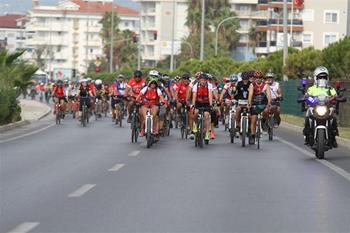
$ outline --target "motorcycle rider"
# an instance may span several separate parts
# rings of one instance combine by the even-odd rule
[[[270,88],[272,103],[272,105],[276,106],[274,114],[275,118],[276,126],[280,125],[281,120],[280,113],[280,102],[282,98],[282,92],[280,84],[275,79],[275,74],[271,72],[269,72],[265,74],[266,79],[266,83],[269,84]]]
[[[330,98],[330,102],[335,103],[337,95],[337,93],[335,89],[329,85],[329,73],[327,68],[322,66],[318,66],[314,71],[314,85],[309,88],[308,89],[305,95],[305,100],[309,96],[313,97],[326,96]],[[310,110],[307,110],[305,118],[305,122],[303,131],[305,138],[305,145],[313,145],[314,139],[312,129],[310,123],[310,119],[312,116]],[[328,127],[330,127],[329,131],[329,139],[330,146],[336,148],[338,145],[335,137],[339,135],[338,130],[337,124],[337,120],[335,116],[331,116],[333,119],[333,124]]]

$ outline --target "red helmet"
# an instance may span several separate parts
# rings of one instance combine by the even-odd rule
[[[254,78],[259,79],[260,79],[264,78],[264,74],[260,71],[255,71],[254,74]]]

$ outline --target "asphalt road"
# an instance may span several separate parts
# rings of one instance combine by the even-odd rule
[[[279,139],[269,143],[264,138],[260,152],[253,146],[242,148],[238,143],[229,145],[229,139],[222,129],[217,130],[217,139],[210,145],[203,149],[195,148],[193,142],[181,140],[179,132],[174,129],[171,136],[161,139],[152,149],[146,149],[143,142],[134,145],[130,144],[129,127],[120,128],[112,124],[109,118],[94,123],[83,129],[77,122],[70,119],[65,120],[62,125],[52,127],[53,120],[46,118],[39,122],[0,136],[0,232],[177,232],[350,232],[350,162],[349,149],[342,147],[327,153],[327,160],[323,162],[316,161],[310,153],[303,145],[301,135],[289,130],[279,129],[277,133]]]

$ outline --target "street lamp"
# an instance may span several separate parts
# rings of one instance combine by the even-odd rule
[[[113,45],[114,37],[114,0],[112,2],[111,22],[111,30],[110,47],[110,55],[109,68],[111,74],[113,71],[113,65],[114,49]]]
[[[173,72],[174,68],[174,44],[175,28],[175,0],[173,0],[173,6],[172,17],[173,15],[172,20],[172,33],[171,38],[172,36],[171,41],[172,45],[171,50],[170,69],[170,71]]]
[[[215,56],[217,56],[218,50],[218,32],[220,27],[224,22],[234,19],[238,18],[240,16],[231,16],[233,17],[229,17],[222,20],[218,25],[216,29],[215,46]],[[265,13],[265,11],[257,11],[249,15],[249,17],[262,13]]]
[[[203,61],[204,57],[204,29],[205,13],[205,0],[202,0],[202,7],[201,24],[201,33],[200,54],[200,61]]]

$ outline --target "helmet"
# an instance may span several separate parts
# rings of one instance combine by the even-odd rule
[[[254,74],[254,78],[259,79],[265,78],[264,77],[264,76],[262,72],[260,71],[255,71]]]
[[[237,82],[238,80],[238,76],[236,74],[232,74],[230,77],[230,82]]]
[[[265,77],[268,78],[275,78],[275,74],[271,72],[269,72],[265,74]]]
[[[91,78],[88,77],[86,80],[87,82],[91,82]]]
[[[223,80],[225,83],[230,82],[230,78],[228,77],[224,77]]]
[[[314,72],[314,79],[315,85],[317,85],[319,87],[327,87],[328,85],[329,78],[329,74],[327,68],[322,66],[320,66],[316,68]]]
[[[208,80],[209,77],[207,73],[201,72],[200,77],[199,75],[199,79],[203,79],[201,78]]]
[[[125,78],[123,74],[119,74],[117,77],[117,79],[124,79]]]
[[[142,77],[143,74],[142,71],[138,70],[137,69],[134,73],[134,77]]]
[[[149,73],[149,76],[152,77],[159,77],[159,72],[155,70],[151,70]]]
[[[248,71],[245,71],[241,73],[242,80],[249,80],[250,75]]]
[[[169,81],[170,78],[168,74],[163,74],[162,77],[163,80],[168,81]]]
[[[148,86],[153,83],[156,83],[154,84],[158,85],[158,79],[154,77],[151,77],[148,82]]]
[[[197,79],[201,77],[199,76],[201,76],[203,72],[197,72],[195,75],[196,80]]]
[[[102,85],[102,80],[98,79],[95,81],[96,86],[97,85]]]
[[[190,75],[188,73],[184,73],[182,76],[182,79],[190,79]],[[178,75],[177,77],[179,77]]]
[[[63,85],[63,81],[62,80],[58,80],[57,83],[57,85],[62,86]]]

